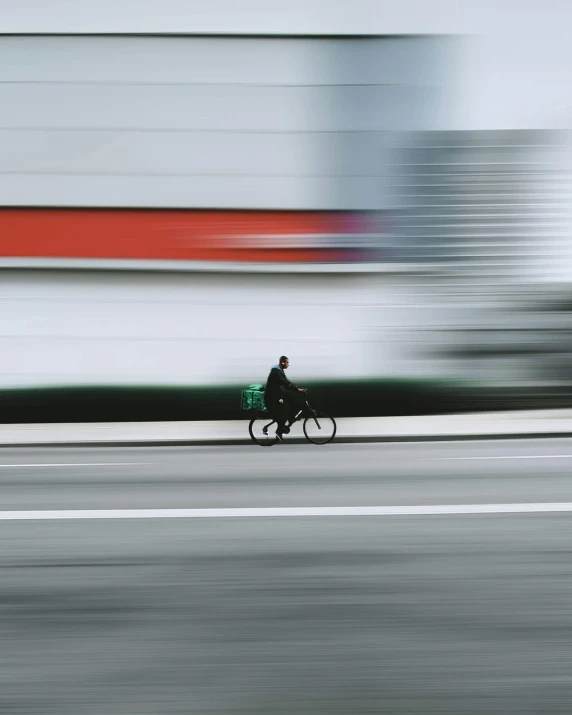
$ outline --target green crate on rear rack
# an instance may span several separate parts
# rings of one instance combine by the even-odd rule
[[[241,409],[246,411],[255,410],[266,411],[266,407],[264,399],[264,386],[261,384],[254,384],[241,391]]]

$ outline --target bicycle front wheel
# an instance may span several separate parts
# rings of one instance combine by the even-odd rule
[[[276,423],[266,414],[261,414],[252,419],[249,425],[249,432],[252,439],[254,441],[261,446],[272,446],[276,441],[275,428],[270,426]]]
[[[305,419],[303,426],[304,433],[306,437],[311,443],[319,445],[326,444],[332,441],[336,434],[337,427],[334,418],[325,411],[316,412]]]

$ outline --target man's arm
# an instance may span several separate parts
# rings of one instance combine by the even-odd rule
[[[277,368],[273,368],[272,371],[277,382],[280,387],[285,389],[298,390],[297,386],[290,382],[286,377],[283,371]]]
[[[307,390],[299,387],[293,383],[288,380],[282,370],[275,368],[272,369],[276,371],[278,383],[280,387],[286,390],[290,390],[300,392],[307,392]]]

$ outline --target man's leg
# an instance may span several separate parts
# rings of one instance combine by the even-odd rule
[[[290,425],[294,423],[298,415],[303,409],[305,405],[305,397],[303,393],[293,393],[288,396],[288,417]]]
[[[276,434],[280,436],[283,434],[286,423],[288,416],[287,406],[285,402],[283,403],[277,403],[275,411],[275,420],[277,424]]]

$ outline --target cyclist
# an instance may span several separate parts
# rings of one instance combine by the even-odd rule
[[[292,425],[303,406],[303,399],[301,394],[308,391],[295,385],[287,379],[285,371],[289,366],[289,358],[282,355],[279,360],[279,364],[271,368],[267,381],[265,391],[265,403],[270,414],[277,423],[276,438],[278,442],[283,442],[283,434],[285,430],[287,420]]]

